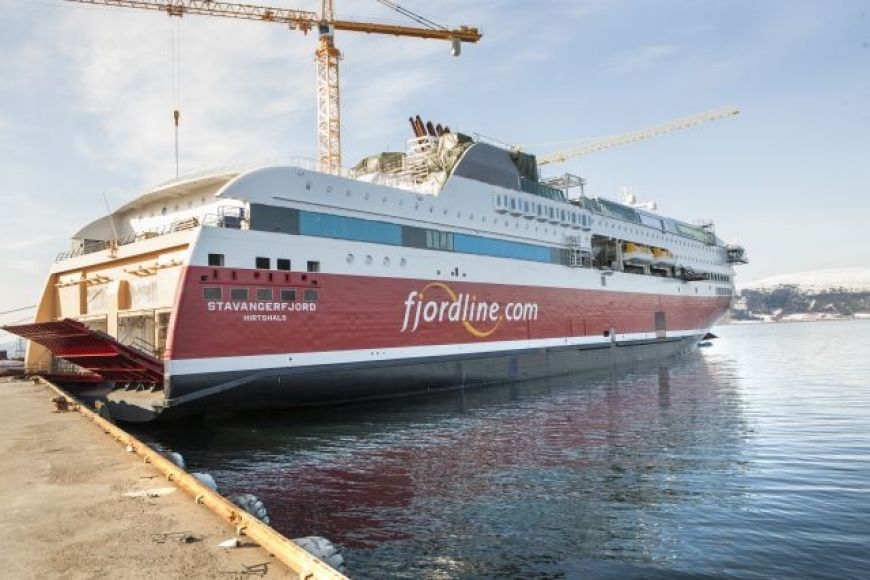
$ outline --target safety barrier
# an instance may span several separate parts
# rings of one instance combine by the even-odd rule
[[[348,579],[343,575],[272,528],[246,512],[201,482],[158,452],[117,426],[86,407],[83,403],[41,376],[34,379],[48,387],[65,400],[70,408],[75,410],[126,447],[128,451],[135,453],[165,475],[167,479],[195,498],[196,502],[205,506],[233,527],[238,535],[246,535],[279,560],[302,579]]]

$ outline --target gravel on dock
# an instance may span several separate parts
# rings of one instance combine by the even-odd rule
[[[295,577],[278,561],[243,536],[241,540],[249,545],[230,550],[218,548],[218,543],[234,536],[234,530],[169,482],[155,470],[75,412],[53,412],[52,394],[46,387],[26,381],[0,379],[0,475],[0,577],[9,578],[283,578]]]

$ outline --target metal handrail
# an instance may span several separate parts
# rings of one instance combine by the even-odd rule
[[[198,227],[202,225],[210,225],[218,227],[224,227],[216,214],[205,214],[177,220],[167,224],[141,232],[136,232],[120,237],[113,241],[102,241],[90,244],[77,249],[59,253],[55,259],[55,263],[76,257],[109,249],[114,244],[118,247],[135,243],[145,239],[149,239]]]
[[[156,349],[154,344],[138,336],[134,336],[127,346],[131,347],[143,353],[153,357],[156,355]]]
[[[48,362],[43,362],[25,366],[25,374],[30,375],[58,374],[71,375],[89,375],[93,374],[92,372],[61,358],[57,357]]]

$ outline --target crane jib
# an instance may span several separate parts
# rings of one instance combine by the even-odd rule
[[[340,131],[340,103],[338,82],[339,52],[332,42],[332,31],[338,30],[423,39],[433,39],[449,41],[453,56],[459,56],[462,42],[477,43],[483,36],[476,27],[462,26],[452,29],[443,27],[392,2],[387,1],[381,2],[424,26],[407,26],[345,20],[334,20],[333,0],[324,0],[322,13],[261,5],[243,4],[206,0],[178,0],[170,2],[154,0],[64,0],[75,3],[159,11],[165,12],[170,16],[181,17],[187,14],[261,21],[286,24],[288,28],[306,33],[314,28],[324,27],[330,33],[321,35],[321,42],[316,53],[318,74],[318,138],[320,170],[332,173],[340,172],[341,166]],[[324,36],[329,36],[329,40],[324,46]]]

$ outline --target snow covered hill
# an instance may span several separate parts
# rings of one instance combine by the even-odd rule
[[[787,286],[795,286],[805,292],[822,292],[830,290],[843,290],[851,292],[870,292],[870,268],[854,267],[798,272],[771,276],[763,278],[754,282],[741,285],[741,289],[762,290],[772,290],[778,287]]]
[[[826,318],[870,318],[870,268],[840,268],[771,276],[743,286],[740,290],[740,297],[731,315],[737,320],[762,318],[768,320],[806,320]]]

